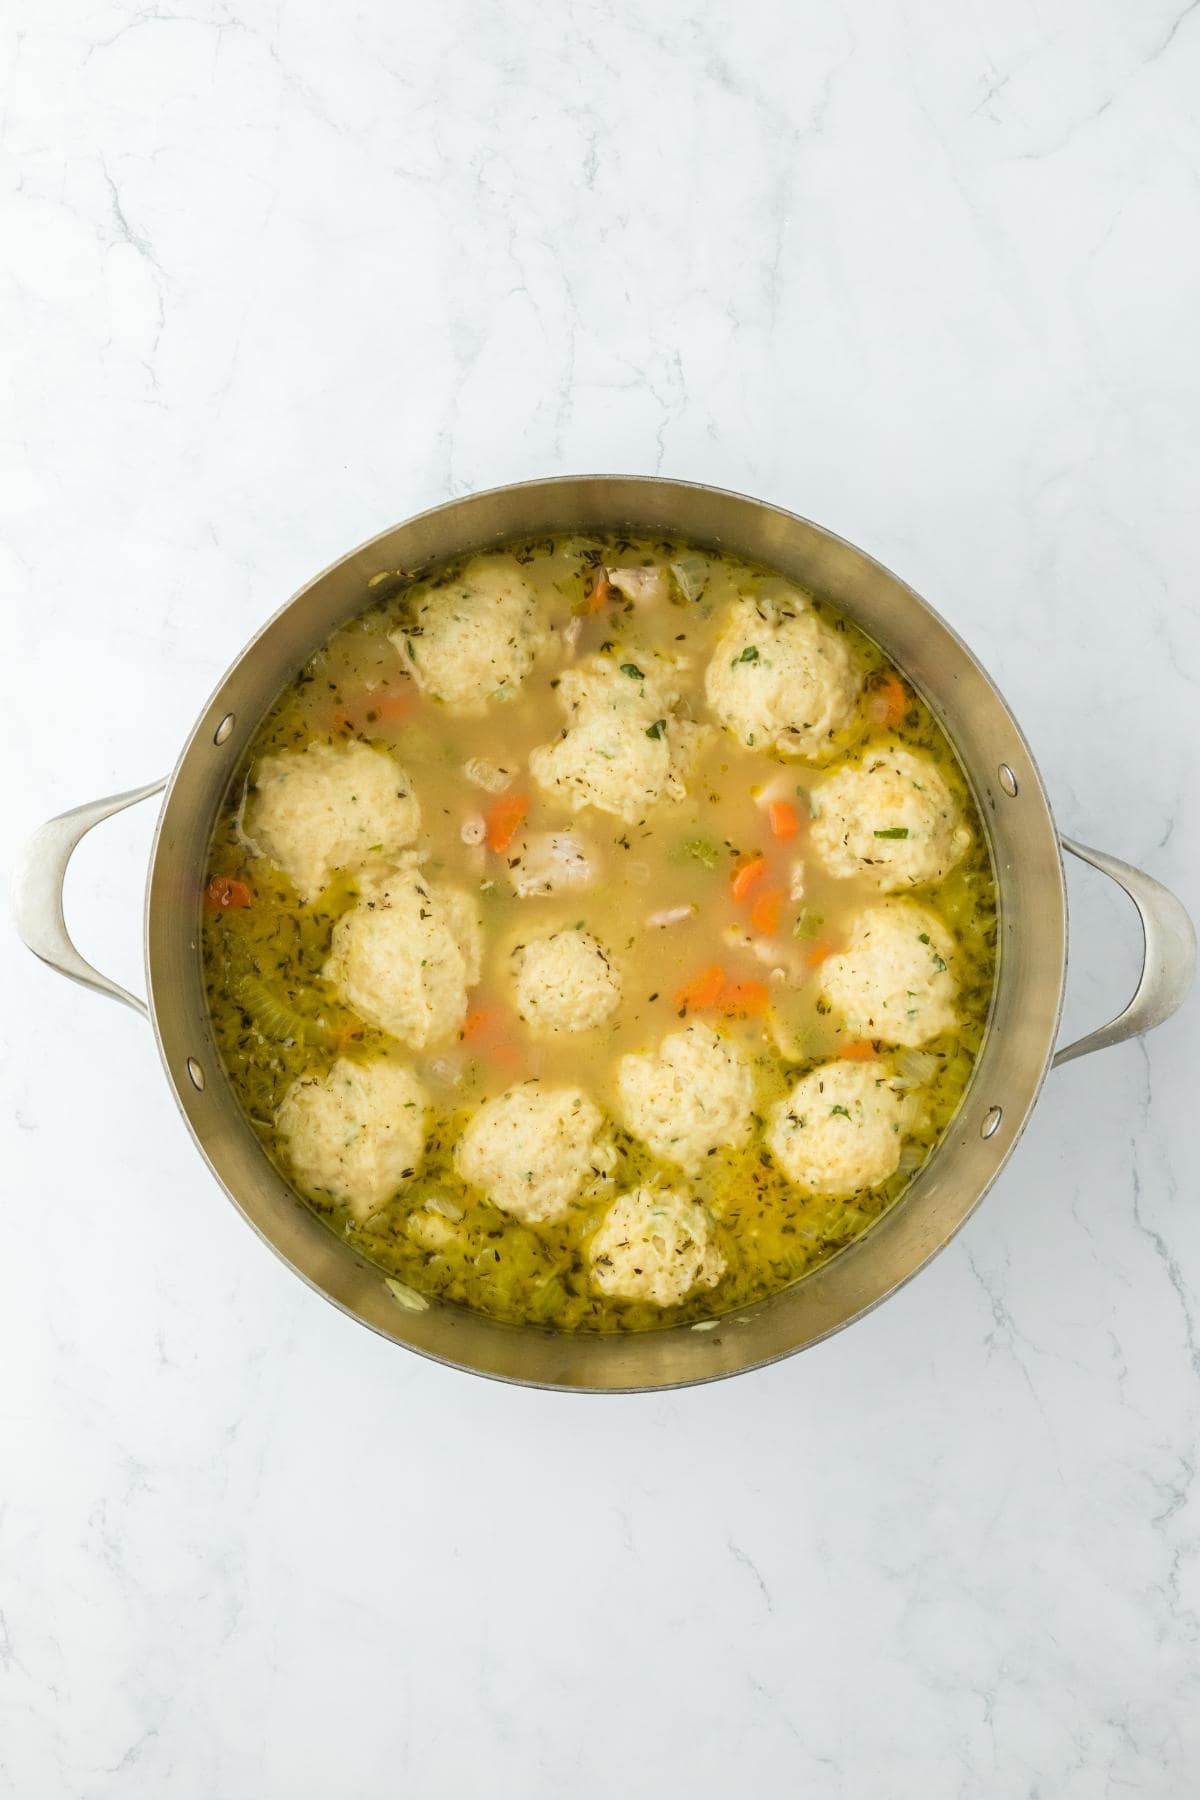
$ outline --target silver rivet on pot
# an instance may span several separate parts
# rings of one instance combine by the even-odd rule
[[[981,1125],[981,1137],[986,1140],[991,1138],[999,1127],[1002,1120],[1002,1107],[994,1106],[988,1111]]]
[[[999,782],[1005,793],[1011,797],[1016,797],[1018,792],[1018,783],[1016,775],[1010,766],[1004,762],[998,766],[997,774]]]
[[[219,723],[213,737],[214,744],[219,746],[225,743],[233,731],[236,720],[235,714],[231,712],[225,715]]]
[[[199,1063],[194,1057],[188,1057],[186,1063],[187,1071],[194,1087],[199,1091],[203,1091],[205,1086],[204,1072]]]

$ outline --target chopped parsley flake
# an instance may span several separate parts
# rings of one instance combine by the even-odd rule
[[[657,740],[663,738],[666,723],[664,719],[659,719],[646,729],[645,735],[649,738]]]
[[[620,665],[621,672],[629,678],[637,680],[645,680],[644,673],[633,662]]]
[[[754,645],[746,645],[739,655],[731,659],[731,667],[743,663],[756,663],[759,659],[759,649]]]
[[[876,829],[873,834],[876,838],[887,839],[907,839],[910,831],[905,827],[892,827],[884,829]]]

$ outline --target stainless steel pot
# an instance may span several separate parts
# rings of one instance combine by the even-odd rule
[[[210,1168],[251,1225],[297,1274],[342,1309],[397,1343],[444,1362],[502,1379],[564,1389],[624,1391],[688,1384],[740,1372],[798,1351],[857,1318],[915,1274],[956,1232],[995,1180],[1022,1131],[1049,1067],[1150,1029],[1178,1007],[1195,971],[1195,934],[1181,903],[1155,880],[1114,858],[1061,839],[1066,848],[1117,880],[1139,909],[1145,936],[1145,963],[1135,995],[1118,1019],[1055,1053],[1067,958],[1067,918],[1059,836],[1030,750],[991,680],[954,633],[912,590],[867,555],[809,521],[740,495],[669,480],[593,476],[523,483],[451,502],[387,531],[333,565],[299,592],[240,654],[201,715],[169,780],[97,801],[48,822],[27,846],[14,888],[17,926],[30,949],[61,972],[149,1016],[174,1095]],[[729,1317],[716,1329],[680,1328],[629,1336],[570,1336],[502,1325],[450,1305],[413,1299],[398,1291],[299,1202],[265,1156],[234,1099],[215,1052],[205,1005],[200,956],[200,897],[207,839],[231,772],[271,702],[316,648],[369,600],[368,581],[381,570],[412,569],[512,538],[600,527],[683,537],[762,561],[834,602],[886,650],[926,699],[959,751],[989,835],[1000,893],[1001,951],[994,1013],[972,1082],[946,1137],[900,1202],[868,1234],[786,1292]],[[146,1003],[103,976],[75,951],[62,916],[62,881],[73,849],[92,825],[166,787],[151,858],[145,910]]]

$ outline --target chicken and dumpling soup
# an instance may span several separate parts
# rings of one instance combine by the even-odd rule
[[[987,1020],[995,968],[995,888],[979,816],[950,746],[930,712],[873,643],[833,609],[765,568],[675,543],[578,536],[516,545],[415,577],[385,572],[272,708],[236,776],[212,838],[205,896],[204,962],[214,1035],[233,1087],[264,1148],[302,1198],[398,1285],[509,1321],[565,1330],[631,1330],[710,1319],[789,1286],[864,1231],[897,1199],[937,1142],[965,1092]]]

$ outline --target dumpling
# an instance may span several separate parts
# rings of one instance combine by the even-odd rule
[[[619,1111],[623,1124],[658,1156],[691,1171],[698,1169],[713,1148],[744,1144],[750,1132],[755,1089],[751,1069],[741,1049],[702,1023],[693,1023],[665,1037],[654,1051],[623,1056],[618,1066]]]
[[[246,830],[259,849],[288,876],[304,900],[316,898],[337,870],[356,870],[411,847],[421,826],[420,805],[406,771],[387,750],[352,741],[335,746],[314,742],[301,751],[266,756],[253,768]]]
[[[696,1286],[715,1287],[727,1266],[718,1246],[712,1242],[709,1217],[686,1190],[641,1186],[617,1196],[586,1249],[593,1283],[599,1292],[615,1298],[646,1302],[665,1308],[682,1302]]]
[[[897,746],[868,752],[859,765],[838,770],[812,792],[813,818],[809,843],[828,871],[839,878],[866,875],[883,893],[941,880],[963,858],[971,835],[945,777],[932,759]]]
[[[530,1079],[487,1101],[468,1123],[454,1151],[455,1167],[463,1180],[482,1191],[498,1207],[529,1224],[560,1219],[576,1198],[613,1168],[616,1150],[604,1130],[601,1110],[577,1087],[554,1088]]]
[[[706,728],[674,715],[678,692],[670,676],[598,654],[563,674],[556,693],[569,721],[557,741],[533,749],[528,760],[532,775],[546,793],[576,811],[588,805],[634,824],[661,801],[679,801],[686,797],[686,780],[704,737]]]
[[[292,1083],[277,1111],[276,1124],[294,1174],[305,1187],[325,1192],[349,1208],[360,1221],[387,1201],[418,1170],[425,1148],[426,1094],[411,1070],[385,1057],[363,1063],[339,1059],[324,1077],[301,1077]]]
[[[897,1168],[912,1105],[893,1083],[889,1072],[877,1062],[838,1061],[812,1069],[797,1082],[788,1095],[771,1110],[764,1139],[786,1177],[805,1193],[841,1198],[888,1180]]]
[[[428,591],[415,603],[409,622],[390,636],[392,643],[405,659],[420,687],[456,712],[481,713],[491,700],[506,701],[515,697],[538,654],[549,640],[532,588],[508,560],[483,557],[470,562],[459,579]]]
[[[786,598],[742,598],[730,604],[706,676],[706,698],[722,723],[747,747],[794,757],[817,757],[827,748],[829,738],[852,721],[861,680],[844,637],[818,617],[806,599],[794,590],[786,590]]]
[[[847,950],[827,958],[820,968],[820,989],[832,1008],[841,1013],[853,1035],[914,1048],[955,1027],[958,984],[953,969],[956,948],[949,930],[934,911],[909,899],[894,899],[864,909],[854,920]]]
[[[621,1001],[621,977],[601,944],[590,932],[568,928],[521,943],[512,953],[517,1011],[535,1036],[547,1037],[562,1032],[577,1032],[597,1028],[611,1017]]]
[[[399,868],[364,881],[358,902],[334,927],[331,953],[324,972],[346,1003],[364,1019],[418,1050],[447,1041],[461,1028],[467,1009],[467,990],[480,980],[481,926],[476,905],[463,890],[429,881],[415,868]]]

